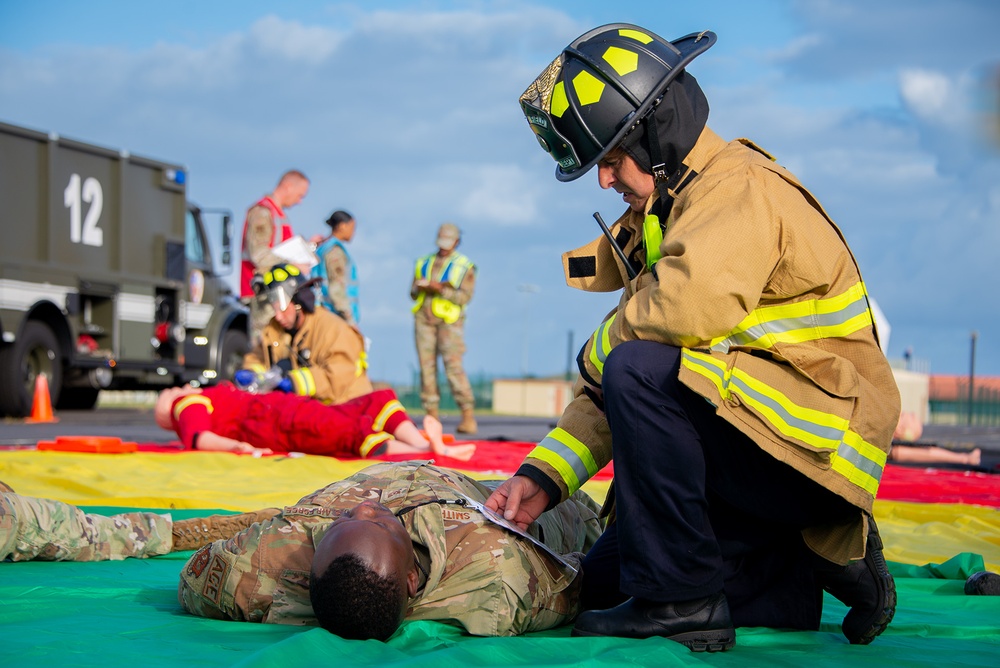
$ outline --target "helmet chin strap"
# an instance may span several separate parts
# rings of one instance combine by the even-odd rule
[[[652,207],[644,222],[644,239],[646,247],[647,267],[655,272],[655,262],[661,258],[660,247],[674,199],[671,191],[676,194],[696,176],[696,172],[689,169],[682,161],[672,174],[668,174],[659,141],[657,123],[655,111],[659,105],[658,100],[650,110],[646,118],[646,138],[648,143],[652,174],[659,197]],[[658,226],[658,231],[651,229]],[[683,179],[687,172],[687,178]]]

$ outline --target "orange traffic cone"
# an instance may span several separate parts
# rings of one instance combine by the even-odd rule
[[[37,375],[36,379],[32,411],[30,417],[26,418],[24,422],[31,423],[47,423],[58,422],[58,418],[54,417],[53,412],[47,377],[44,372]]]

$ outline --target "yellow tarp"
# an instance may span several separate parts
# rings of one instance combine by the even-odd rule
[[[345,461],[318,456],[254,458],[223,453],[138,453],[115,455],[79,454],[17,450],[0,453],[0,479],[22,494],[60,500],[77,505],[191,509],[213,508],[245,511],[289,504],[334,480],[341,479],[372,463],[368,461]],[[989,570],[1000,571],[1000,509],[960,504],[934,504],[876,501],[875,514],[886,548],[885,553],[888,560],[911,564],[940,563],[961,552],[981,554]],[[608,482],[588,482],[584,489],[600,502],[607,492]],[[496,478],[501,476],[469,472],[475,478]]]

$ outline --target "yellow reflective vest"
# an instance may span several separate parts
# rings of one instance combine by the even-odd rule
[[[675,199],[661,242],[647,267],[644,240],[652,237],[646,215],[658,195],[652,195],[644,213],[628,211],[610,228],[628,257],[636,257],[640,274],[631,281],[604,236],[562,257],[569,286],[589,291],[623,291],[618,307],[602,320],[584,350],[586,377],[599,385],[607,354],[622,341],[655,340],[682,348],[680,381],[715,405],[718,415],[735,426],[766,451],[865,511],[871,511],[900,411],[899,395],[889,364],[879,346],[866,291],[857,264],[839,229],[808,190],[759,148],[744,140],[725,142],[707,127],[684,163],[692,172]],[[603,417],[586,396],[579,392],[554,429],[524,461],[547,475],[568,495],[611,460],[610,433]],[[863,555],[867,523],[860,513],[850,526],[816,527],[803,533],[808,545],[827,558],[841,563]]]
[[[454,251],[445,257],[438,270],[437,277],[433,275],[435,261],[441,257],[436,253],[429,254],[418,259],[415,266],[414,286],[410,291],[415,294],[415,301],[411,312],[419,311],[424,302],[427,293],[417,287],[417,282],[426,280],[448,284],[456,292],[460,290],[467,275],[475,270],[475,265],[465,256]],[[455,323],[464,314],[465,306],[442,295],[434,295],[431,300],[431,310],[434,316],[449,324]]]

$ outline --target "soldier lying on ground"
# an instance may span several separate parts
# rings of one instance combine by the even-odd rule
[[[168,514],[129,513],[108,517],[87,514],[65,503],[0,492],[0,559],[90,561],[148,556],[201,547],[182,568],[178,596],[182,607],[192,614],[219,619],[303,625],[318,624],[342,637],[387,639],[404,619],[434,620],[456,625],[475,636],[513,635],[555,627],[574,618],[579,609],[579,562],[601,532],[595,503],[581,491],[541,517],[525,533],[486,512],[482,504],[499,481],[482,483],[459,473],[420,462],[378,463],[307,496],[293,506],[251,513],[172,522]]]
[[[368,457],[384,454],[435,454],[467,461],[475,453],[475,444],[444,445],[441,422],[430,416],[424,419],[425,438],[409,417],[391,389],[377,390],[341,404],[327,405],[311,398],[278,392],[256,394],[240,391],[227,382],[210,388],[174,387],[160,392],[154,411],[157,424],[165,429],[175,431],[185,446],[190,449],[224,451],[258,455],[279,451],[343,457]]]

